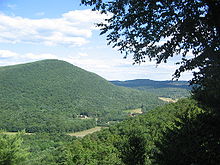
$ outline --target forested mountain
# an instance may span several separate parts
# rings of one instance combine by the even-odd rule
[[[122,86],[136,89],[141,90],[142,90],[156,94],[159,97],[167,97],[171,98],[176,99],[189,96],[190,95],[189,91],[191,90],[191,87],[187,81],[157,81],[146,79],[134,79],[136,80],[117,81],[109,81],[112,83],[118,86]]]
[[[45,131],[49,132],[60,131],[75,131],[96,126],[96,122],[100,123],[104,123],[110,120],[120,120],[126,117],[126,115],[123,110],[134,108],[141,108],[145,111],[163,103],[154,95],[149,93],[117,86],[114,85],[97,75],[79,68],[63,61],[55,60],[43,60],[43,61],[4,67],[0,67],[0,127],[9,131],[15,131],[24,129],[28,132],[36,132]],[[78,117],[80,114],[89,117],[85,120],[83,120]]]

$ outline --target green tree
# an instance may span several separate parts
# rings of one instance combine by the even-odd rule
[[[178,62],[181,66],[174,72],[174,78],[179,78],[182,72],[192,70],[194,74],[191,84],[198,84],[193,91],[196,98],[207,104],[210,100],[212,106],[216,108],[220,107],[220,88],[219,84],[220,80],[220,21],[219,17],[220,13],[220,1],[218,0],[162,0],[104,0],[81,0],[82,4],[87,5],[94,6],[93,10],[98,10],[102,13],[110,13],[110,18],[106,19],[106,22],[98,24],[101,28],[101,34],[107,33],[107,37],[108,43],[118,48],[120,52],[125,53],[125,58],[129,54],[133,54],[134,63],[139,63],[144,62],[147,56],[150,60],[155,59],[158,65],[162,62],[167,62],[168,59],[176,55],[181,55],[183,59]],[[206,95],[206,102],[202,96],[202,95]],[[188,55],[193,54],[193,59]]]
[[[144,132],[137,128],[135,130],[131,130],[127,136],[126,140],[123,141],[122,145],[119,149],[121,152],[122,161],[127,165],[142,165],[146,163],[146,159],[145,161],[146,155],[146,146],[147,142],[146,141],[146,137],[144,137]]]
[[[22,141],[23,141],[20,135],[8,135],[0,134],[0,165],[22,165],[22,162],[27,159],[28,153],[22,146]]]
[[[84,165],[98,165],[96,164],[103,165],[118,165],[122,163],[118,157],[118,153],[116,149],[113,145],[109,144],[107,145],[103,143],[97,139],[96,140],[92,140],[88,137],[81,140],[79,140],[73,141],[73,143],[65,148],[63,154],[60,159],[61,160],[60,164],[65,165],[79,165],[77,164]]]
[[[195,109],[190,109],[190,111],[180,116],[179,119],[175,122],[176,126],[172,129],[166,131],[162,137],[161,141],[157,145],[158,149],[159,147],[160,152],[155,154],[156,162],[159,164],[167,165],[174,164],[182,165],[191,164],[208,165],[206,164],[213,165],[217,165],[220,161],[220,132],[219,127],[220,117],[215,114],[206,112],[199,112]]]

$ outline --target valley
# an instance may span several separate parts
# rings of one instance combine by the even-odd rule
[[[0,96],[0,129],[2,130],[0,134],[0,139],[6,139],[11,144],[16,142],[17,150],[28,158],[23,162],[25,165],[62,164],[67,161],[70,164],[77,164],[93,162],[104,164],[120,164],[126,160],[122,157],[128,155],[120,148],[132,146],[128,140],[134,137],[149,141],[150,145],[146,146],[146,155],[153,148],[156,141],[161,135],[161,130],[167,127],[166,122],[171,123],[175,120],[175,115],[184,113],[186,111],[184,106],[194,106],[195,102],[188,100],[182,100],[183,97],[187,97],[188,88],[186,82],[172,83],[156,82],[149,80],[133,80],[127,84],[123,82],[109,82],[96,74],[89,72],[63,61],[55,60],[44,60],[31,63],[16,65],[12,66],[0,67]],[[174,104],[166,104],[170,102],[176,102],[177,99],[181,100]],[[145,82],[150,81],[150,85]],[[156,87],[151,85],[156,83]],[[144,136],[138,133],[140,131]]]
[[[171,136],[175,136],[177,142],[181,140],[183,135],[189,138],[196,136],[202,139],[203,137],[196,135],[201,132],[199,125],[202,121],[196,117],[202,116],[208,117],[206,113],[199,108],[194,100],[186,99],[181,99],[175,103],[168,104],[155,108],[144,114],[130,118],[114,125],[109,126],[108,129],[97,127],[84,131],[73,133],[47,133],[45,132],[30,134],[19,133],[19,134],[12,133],[8,134],[0,134],[0,140],[5,139],[10,143],[16,143],[16,151],[20,151],[20,154],[27,155],[23,164],[28,165],[33,165],[56,164],[61,165],[65,163],[74,164],[81,164],[83,161],[86,165],[94,162],[101,164],[121,164],[130,162],[134,163],[136,159],[134,157],[134,152],[140,152],[146,157],[140,160],[141,162],[145,161],[145,164],[155,164],[153,163],[157,158],[158,150],[163,150],[163,146],[157,145],[161,142],[161,138],[165,136],[164,133],[169,133],[169,130],[174,130],[178,124],[179,129],[183,127],[180,123],[184,122],[184,120],[179,121],[178,117],[176,116],[188,114],[197,118],[195,122],[199,122],[196,130],[194,130],[193,134],[188,134],[187,132],[183,132],[178,137],[175,133]],[[168,138],[166,142],[168,146],[178,148],[178,143],[174,145]],[[138,109],[129,112],[139,112],[139,109]],[[0,148],[6,146],[5,142]],[[216,119],[212,122],[218,122]],[[185,149],[190,146],[184,146]],[[196,151],[193,155],[197,155]],[[193,111],[188,112],[189,109]]]

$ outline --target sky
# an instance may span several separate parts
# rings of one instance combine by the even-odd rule
[[[154,61],[150,62],[148,61],[139,65],[132,65],[132,54],[126,59],[123,58],[124,55],[120,53],[114,48],[108,45],[105,36],[99,36],[100,31],[94,24],[104,20],[108,16],[99,14],[98,12],[91,11],[90,7],[87,7],[80,5],[80,0],[0,0],[0,66],[5,66],[37,61],[45,59],[57,59],[66,61],[72,64],[99,75],[108,80],[122,80],[141,79],[164,80],[171,80],[174,72],[178,66],[174,64],[177,62],[179,57],[170,58],[166,64],[161,64],[157,66]],[[190,72],[188,72],[183,74],[180,80],[190,80],[192,76]]]

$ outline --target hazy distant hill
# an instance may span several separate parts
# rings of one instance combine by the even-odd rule
[[[30,132],[41,131],[45,131],[49,132],[54,131],[74,131],[92,127],[96,124],[95,118],[98,118],[100,123],[109,120],[118,120],[124,117],[123,110],[131,108],[143,107],[145,110],[150,109],[162,103],[156,96],[150,93],[140,91],[116,86],[97,75],[79,68],[63,61],[55,60],[43,60],[43,61],[4,67],[0,67],[0,127],[11,131],[15,131],[25,129]],[[76,116],[80,114],[84,114],[90,117],[89,119],[83,120]]]
[[[190,89],[189,84],[187,81],[157,81],[146,79],[137,79],[133,80],[119,81],[110,81],[114,84],[119,86],[134,87],[140,87],[157,88],[175,88],[175,87],[179,88]]]
[[[173,99],[184,97],[186,97],[190,95],[189,92],[191,88],[189,85],[190,84],[186,81],[157,81],[146,79],[136,79],[136,80],[118,81],[109,81],[112,83],[119,86],[121,86],[147,91],[156,94],[157,96],[175,98]]]

